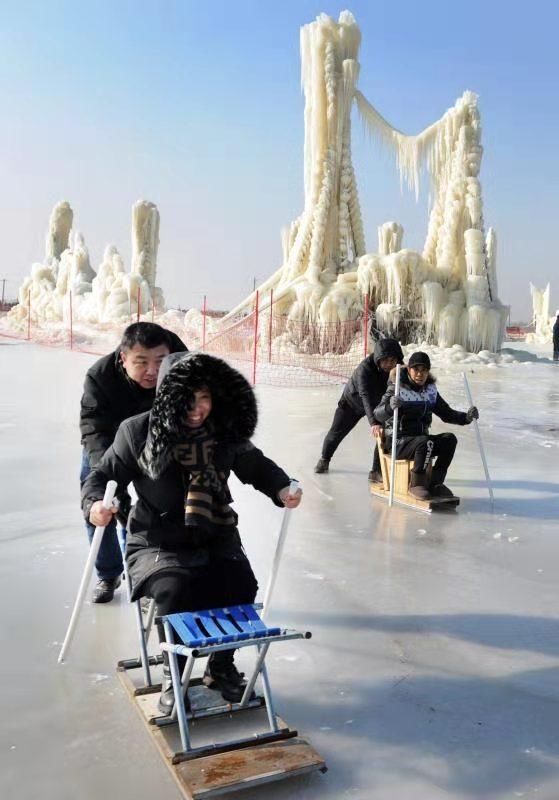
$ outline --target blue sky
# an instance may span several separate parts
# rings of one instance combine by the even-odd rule
[[[559,49],[557,43],[559,13],[552,2],[537,1],[517,7],[509,2],[472,0],[465,4],[442,2],[354,2],[349,5],[305,0],[218,2],[70,2],[53,0],[4,5],[0,21],[0,89],[3,111],[0,132],[0,217],[4,234],[2,273],[11,296],[32,263],[42,259],[48,217],[55,202],[67,198],[75,211],[75,227],[84,233],[95,269],[107,243],[115,242],[129,266],[131,206],[139,197],[157,202],[161,213],[161,238],[158,275],[169,305],[199,305],[205,292],[212,307],[229,308],[249,293],[254,276],[262,281],[281,264],[280,229],[301,212],[303,199],[303,99],[300,89],[299,28],[323,11],[335,16],[348,6],[362,29],[360,90],[392,124],[414,134],[439,117],[466,88],[479,93],[485,151],[482,167],[486,224],[498,230],[500,295],[517,318],[530,316],[529,281],[552,284],[552,304],[559,306],[559,276],[557,250],[559,165],[557,160]],[[368,250],[376,250],[376,225],[391,218],[405,225],[404,245],[421,248],[427,228],[427,205],[400,191],[395,166],[367,140],[355,111],[353,149]]]

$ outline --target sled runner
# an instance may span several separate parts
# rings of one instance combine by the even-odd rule
[[[433,497],[427,500],[418,499],[409,493],[410,473],[414,462],[398,458],[395,462],[394,502],[403,505],[419,510],[426,513],[430,513],[434,510],[454,510],[459,504],[461,500],[457,497],[446,498],[442,497]],[[381,437],[376,437],[381,466],[382,483],[370,483],[370,490],[372,495],[388,500],[390,492],[391,456],[383,452],[383,445]],[[428,476],[431,471],[431,466],[428,467]]]
[[[172,713],[164,717],[157,708],[161,685],[142,683],[142,659],[122,661],[117,665],[119,676],[184,797],[193,800],[210,797],[317,770],[326,771],[325,763],[318,753],[276,714],[265,664],[268,647],[278,642],[311,637],[311,633],[266,626],[257,611],[261,606],[257,604],[173,614],[162,617],[166,640],[161,646],[169,656],[175,703]],[[195,661],[220,651],[256,647],[256,661],[241,701],[230,704],[217,692],[203,685],[202,678],[191,678]],[[187,656],[187,661],[181,677],[177,656]],[[261,681],[263,696],[256,696],[253,691],[258,677]],[[184,695],[187,688],[191,709],[185,709]],[[159,663],[161,657],[149,657],[151,664]]]

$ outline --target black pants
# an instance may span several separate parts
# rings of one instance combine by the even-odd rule
[[[453,458],[457,443],[457,438],[452,432],[435,435],[431,434],[413,437],[404,437],[398,440],[396,452],[398,458],[409,459],[414,459],[413,471],[420,474],[424,473],[432,460],[437,459],[434,468],[437,472],[438,482],[442,483]]]
[[[559,361],[559,346],[556,347],[554,344],[553,359],[555,361]]]
[[[188,575],[170,571],[163,571],[151,577],[147,582],[144,594],[155,599],[158,615],[162,616],[176,612],[201,610],[243,604],[253,603],[257,593],[258,585],[248,559],[244,558],[237,560],[214,560],[205,568],[195,568]],[[213,654],[215,664],[224,664],[233,658],[234,649]],[[157,623],[159,641],[165,641],[163,623]],[[183,671],[186,658],[179,656],[179,671]],[[164,664],[168,665],[168,655],[164,653]]]
[[[237,560],[214,560],[206,567],[194,568],[187,574],[170,571],[162,571],[151,577],[147,582],[144,594],[155,599],[159,616],[184,611],[191,611],[235,605],[253,603],[257,593],[258,585],[248,559],[244,558]]]
[[[328,461],[330,460],[341,442],[365,415],[354,410],[342,397],[339,401],[329,430],[324,440],[322,450],[322,458]],[[378,449],[375,445],[372,469],[377,472],[381,471]]]

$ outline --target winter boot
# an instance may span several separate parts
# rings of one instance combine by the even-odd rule
[[[435,467],[432,471],[430,489],[431,494],[435,497],[444,498],[453,498],[454,496],[451,490],[443,484],[446,476],[446,470],[437,470]]]
[[[430,498],[430,494],[427,488],[426,489],[427,476],[425,472],[421,473],[412,471],[410,475],[410,483],[408,491],[411,495],[417,499],[423,500],[427,500]]]
[[[119,576],[115,578],[103,579],[99,579],[94,589],[92,596],[92,603],[108,603],[113,599],[115,591],[121,584],[121,577]]]
[[[383,484],[383,478],[381,472],[371,469],[368,474],[368,479],[369,483],[378,484]]]
[[[244,673],[240,673],[237,669],[234,663],[234,650],[229,650],[212,654],[209,659],[203,678],[203,683],[209,688],[219,691],[225,700],[232,703],[238,703],[242,698],[246,685],[244,678]]]
[[[173,709],[175,701],[170,668],[168,657],[168,653],[164,650],[163,655],[164,662],[163,667],[163,674],[162,689],[158,704],[159,711],[166,716],[170,715]],[[177,656],[179,670],[179,674],[182,674],[186,662],[186,658],[181,656]],[[185,693],[184,700],[186,713],[190,712],[190,703],[187,691]]]
[[[327,473],[329,470],[329,459],[325,459],[321,457],[314,468],[314,472],[318,474]]]

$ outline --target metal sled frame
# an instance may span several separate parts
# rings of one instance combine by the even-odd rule
[[[427,500],[421,500],[410,495],[408,491],[412,462],[404,459],[399,459],[395,461],[394,503],[425,513],[430,513],[434,510],[453,510],[459,505],[460,501],[459,497],[449,498],[431,498]],[[391,457],[383,451],[382,437],[376,436],[376,440],[380,461],[383,484],[370,483],[370,491],[374,496],[389,500],[390,493]],[[431,466],[429,466],[428,473],[430,474]]]
[[[132,680],[131,671],[141,669],[145,673],[143,658],[121,661],[118,665],[119,677],[136,706],[163,758],[173,775],[184,797],[190,799],[211,797],[251,786],[317,770],[326,771],[326,765],[316,751],[278,716],[274,707],[265,661],[270,645],[276,642],[310,638],[310,633],[266,626],[257,613],[258,605],[245,605],[228,608],[169,615],[161,618],[165,629],[166,640],[160,647],[168,652],[175,702],[172,714],[164,717],[156,708],[161,686],[150,682],[140,687]],[[202,678],[191,679],[192,670],[196,659],[206,657],[216,652],[251,646],[258,648],[256,661],[241,701],[233,704],[222,701],[219,705],[195,706],[188,713],[185,709],[184,696],[186,689],[202,686]],[[244,714],[262,714],[264,709],[267,717],[268,730],[217,743],[193,747],[191,737],[191,726],[210,720],[235,716],[250,724]],[[143,636],[147,667],[160,661],[161,656],[149,657]],[[260,675],[264,697],[255,697],[253,690]],[[181,677],[177,659],[179,655],[188,657]],[[180,747],[173,746],[172,739],[177,745],[177,722],[180,736]],[[200,690],[215,696],[215,692]]]

